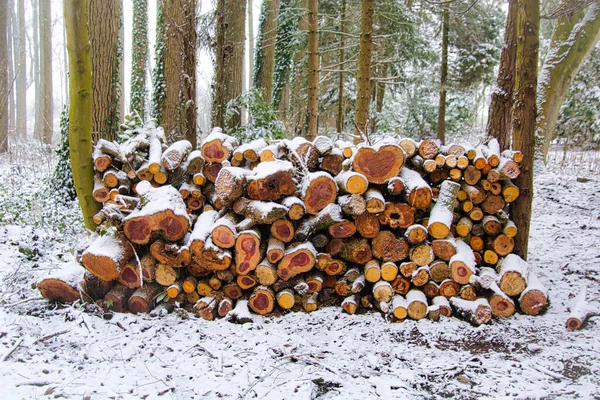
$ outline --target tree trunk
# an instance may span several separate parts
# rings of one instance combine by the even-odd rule
[[[69,96],[70,100],[69,115],[69,131],[70,159],[73,175],[73,179],[86,228],[94,230],[93,216],[98,212],[99,208],[92,195],[94,178],[94,174],[91,161],[92,157],[92,79],[90,45],[86,22],[87,18],[86,0],[67,0],[63,2],[69,66]]]
[[[132,44],[131,90],[130,105],[130,113],[140,118],[142,122],[145,121],[146,95],[146,77],[148,58],[148,36],[147,27],[148,19],[147,0],[134,0],[133,5],[133,21]]]
[[[386,85],[384,82],[379,81],[375,83],[375,97],[376,117],[373,118],[372,127],[372,133],[377,132],[377,118],[382,112],[385,93]],[[381,71],[380,78],[385,79],[387,75],[388,64],[384,64]]]
[[[114,140],[119,123],[119,95],[118,91],[119,81],[119,60],[118,56],[119,44],[119,28],[121,11],[120,6],[120,0],[87,0],[88,12],[88,25],[91,49],[93,104],[92,116],[93,120],[93,138],[95,143],[101,138],[111,141]]]
[[[161,5],[163,16],[162,39],[165,48],[161,51],[164,81],[164,98],[159,102],[160,116],[157,121],[164,129],[169,141],[187,139],[196,148],[196,110],[195,93],[196,31],[195,0],[187,2],[172,0],[162,0]]]
[[[53,92],[52,69],[52,35],[51,2],[41,1],[39,4],[39,14],[40,40],[41,44],[40,51],[40,81],[41,79],[40,92],[37,102],[41,104],[41,109],[40,113],[41,121],[41,138],[44,144],[51,144],[53,135]]]
[[[310,142],[317,136],[318,130],[318,116],[319,78],[319,51],[318,46],[319,42],[318,23],[318,0],[309,0],[308,5],[308,90],[307,125],[308,129],[306,137]]]
[[[443,14],[442,29],[442,52],[441,59],[440,82],[439,105],[437,131],[437,137],[444,145],[445,137],[446,124],[445,120],[446,108],[446,84],[448,69],[448,44],[449,22],[449,10],[446,4]]]
[[[10,135],[16,125],[15,112],[16,112],[14,86],[16,70],[15,64],[16,56],[16,50],[15,43],[16,39],[15,28],[15,24],[16,16],[14,10],[14,4],[13,0],[8,0],[6,9],[7,11],[7,34],[8,70],[8,83],[7,90],[8,96],[7,100],[8,106],[8,128],[6,140],[6,147],[8,150],[8,142]]]
[[[254,83],[253,81],[254,75],[254,54],[255,50],[254,41],[253,14],[253,0],[248,0],[247,9],[248,33],[248,43],[249,41],[248,52],[249,50],[248,59],[249,81],[248,86],[252,87]]]
[[[242,93],[243,68],[244,62],[246,2],[241,0],[225,0],[225,13],[224,52],[224,61],[223,65],[224,71],[224,96],[222,106],[224,109],[230,101],[239,97]],[[234,113],[225,122],[225,127],[230,129],[238,127],[241,123],[241,114]]]
[[[262,89],[263,97],[266,103],[271,103],[272,99],[272,93],[275,56],[275,46],[278,26],[277,19],[279,14],[280,0],[267,0],[264,7],[266,7],[265,12],[264,19],[261,23],[261,33],[257,55],[261,59],[257,61],[254,86]]]
[[[31,21],[32,31],[31,39],[33,44],[30,50],[31,52],[30,56],[32,63],[33,82],[35,89],[36,97],[39,98],[40,90],[40,18],[38,6],[38,2],[34,0],[32,2],[32,17]],[[42,128],[41,119],[41,101],[36,101],[34,107],[34,127],[33,132],[35,140],[42,141],[41,126]]]
[[[119,26],[118,45],[120,50],[118,51],[119,65],[118,82],[119,80],[119,122],[120,124],[124,122],[125,112],[125,89],[124,85],[125,79],[124,50],[125,39],[124,36],[124,22],[123,24],[124,5],[123,0],[119,0],[121,4],[119,4],[121,12],[119,20]]]
[[[490,137],[495,137],[499,143],[502,151],[510,148],[511,136],[511,124],[513,100],[513,95],[515,75],[516,39],[516,12],[517,14],[516,0],[509,0],[509,5],[505,31],[504,40],[497,80],[497,86],[492,94],[487,125],[487,135]]]
[[[512,219],[518,222],[518,232],[515,238],[515,249],[517,254],[526,260],[528,252],[528,243],[533,193],[533,167],[535,132],[537,71],[539,40],[539,0],[525,0],[518,3],[517,16],[517,37],[516,60],[515,93],[515,100],[513,110],[513,148],[522,152],[523,158],[520,175],[516,179],[515,183],[521,190],[519,198],[512,203]]]
[[[586,13],[578,12],[571,16],[567,15],[558,19],[553,33],[549,52],[540,75],[537,104],[538,108],[536,136],[536,157],[545,160],[553,137],[560,109],[566,97],[571,83],[579,71],[581,67],[600,39],[600,4],[592,3]],[[561,4],[567,1],[563,0]]]
[[[8,131],[8,107],[10,92],[9,86],[8,61],[9,59],[7,42],[9,37],[8,34],[8,15],[9,9],[6,7],[0,7],[0,153],[4,153],[7,151]]]
[[[215,43],[216,43],[214,51],[215,55],[215,76],[213,86],[212,116],[211,121],[213,127],[224,127],[224,61],[225,63],[224,54],[225,22],[225,0],[217,0],[215,15],[216,22],[215,25]]]
[[[357,82],[356,115],[355,113],[355,134],[354,143],[359,143],[363,140],[360,135],[361,131],[366,134],[369,113],[370,91],[370,79],[371,59],[373,43],[372,40],[372,34],[374,7],[374,0],[362,0],[361,23],[361,34],[359,56],[359,64]]]
[[[344,121],[344,104],[343,100],[344,92],[344,79],[345,57],[345,32],[346,4],[346,0],[342,0],[342,6],[340,20],[340,39],[339,62],[338,92],[338,117],[336,123],[336,129],[339,135],[342,133]]]
[[[15,68],[16,84],[16,119],[17,137],[22,140],[27,139],[27,117],[26,96],[27,84],[26,47],[26,36],[25,17],[24,0],[17,0],[18,33],[17,31],[18,45],[15,49],[18,55],[17,59],[18,61]]]

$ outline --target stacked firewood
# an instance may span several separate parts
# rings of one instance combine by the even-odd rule
[[[512,253],[517,226],[510,218],[510,205],[519,195],[519,189],[510,181],[518,176],[521,152],[501,151],[496,140],[474,147],[454,144],[442,146],[435,140],[390,139],[357,145],[320,136],[312,142],[299,138],[268,143],[262,138],[242,145],[216,127],[196,151],[185,139],[167,146],[161,128],[140,130],[133,138],[122,144],[99,140],[94,153],[96,176],[94,198],[104,206],[94,218],[101,233],[80,259],[87,272],[81,285],[61,285],[59,280],[46,280],[38,285],[47,298],[68,300],[60,295],[70,291],[70,301],[83,296],[88,300],[101,300],[115,311],[149,312],[158,304],[186,307],[205,319],[246,314],[247,308],[262,315],[289,310],[312,311],[327,305],[340,305],[347,314],[376,308],[394,320],[432,318],[456,313],[478,326],[495,316],[508,317],[518,308],[533,316],[545,308],[548,293],[523,260]]]

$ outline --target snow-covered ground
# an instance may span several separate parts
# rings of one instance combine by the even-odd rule
[[[389,323],[378,314],[348,316],[336,308],[321,309],[311,314],[293,313],[280,318],[257,318],[254,324],[235,325],[223,320],[208,322],[178,312],[162,318],[118,314],[108,321],[78,305],[59,309],[41,298],[31,284],[50,267],[73,260],[76,251],[85,247],[87,239],[77,224],[77,208],[49,204],[52,194],[43,190],[48,171],[25,164],[21,169],[3,162],[0,170],[0,398],[167,399],[257,398],[264,399],[363,399],[372,398],[427,399],[514,398],[581,399],[600,398],[600,350],[599,319],[590,321],[582,331],[568,332],[564,326],[571,298],[586,284],[591,298],[600,298],[600,175],[583,168],[563,174],[555,167],[536,178],[533,222],[530,247],[530,263],[550,290],[551,306],[543,316],[533,317],[518,315],[477,328],[455,318],[434,322],[427,320]],[[591,178],[586,182],[578,182],[577,177]]]

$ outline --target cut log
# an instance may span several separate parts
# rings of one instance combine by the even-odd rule
[[[294,238],[295,231],[294,227],[290,221],[286,218],[282,218],[277,220],[273,222],[270,228],[270,232],[272,236],[285,243],[291,242]]]
[[[419,155],[425,159],[434,159],[440,151],[441,146],[438,140],[431,139],[427,139],[422,141],[419,145],[419,150],[418,148]]]
[[[462,188],[462,190],[466,192],[469,200],[470,201],[475,205],[479,205],[480,204],[485,200],[486,196],[486,194],[484,190],[477,186],[468,185],[464,183],[463,184],[461,188]]]
[[[330,138],[326,136],[316,136],[312,143],[314,147],[319,153],[322,156],[329,154],[333,149],[334,144]]]
[[[190,262],[191,254],[187,246],[182,246],[176,243],[168,243],[161,239],[159,239],[150,245],[150,253],[159,263],[177,267],[179,267]]]
[[[408,257],[409,249],[408,241],[403,237],[398,237],[389,231],[382,231],[372,240],[372,252],[375,257],[385,262],[386,261],[396,262],[401,261]]]
[[[501,262],[499,272],[499,286],[501,290],[509,296],[518,296],[526,289],[527,285],[526,278],[528,274],[528,263],[515,254],[508,254]]]
[[[352,283],[351,292],[355,294],[362,292],[366,285],[366,279],[364,274],[360,274]]]
[[[408,315],[408,311],[407,309],[408,305],[406,300],[403,296],[399,295],[395,295],[392,300],[392,312],[394,316],[397,320],[404,320]]]
[[[446,317],[451,317],[452,315],[452,310],[450,304],[450,303],[446,297],[442,296],[437,296],[432,299],[432,304],[439,307],[440,313],[442,315]]]
[[[381,266],[381,278],[385,281],[391,282],[391,281],[395,280],[398,275],[399,270],[397,265],[395,263],[391,262],[384,262]]]
[[[351,295],[347,297],[342,301],[342,307],[343,311],[344,311],[351,315],[355,314],[358,308],[359,304],[359,297],[356,295]]]
[[[459,295],[460,289],[460,285],[451,279],[443,280],[440,284],[440,295],[449,298]]]
[[[248,197],[253,200],[277,200],[285,196],[289,196],[295,193],[297,187],[293,177],[294,169],[293,164],[287,161],[275,160],[276,161],[265,163],[260,163],[253,171],[253,175],[247,176],[247,189]]]
[[[383,281],[379,281],[373,285],[373,289],[372,293],[374,298],[377,302],[386,302],[386,303],[391,301],[394,294],[394,290],[392,286],[389,282]]]
[[[433,298],[440,295],[439,285],[435,282],[431,280],[426,283],[426,284],[422,286],[422,290],[424,294],[425,294],[427,298]]]
[[[475,274],[475,268],[476,264],[474,254],[473,256],[473,251],[470,246],[462,241],[457,241],[456,244],[457,253],[450,259],[449,264],[451,271],[451,276],[453,280],[459,284],[468,284],[471,275]]]
[[[398,146],[394,144],[384,142],[373,146],[363,146],[358,148],[356,154],[353,159],[352,166],[353,170],[364,175],[370,183],[381,184],[385,183],[391,178],[398,175],[404,162],[405,156],[403,150]]]
[[[218,217],[218,212],[211,210],[210,211],[206,211],[200,214],[194,225],[192,232],[189,238],[189,242],[188,247],[194,257],[200,257],[204,248],[205,243],[211,234],[213,226]]]
[[[234,150],[238,145],[237,139],[231,136],[222,133],[221,128],[215,127],[212,131],[203,141],[201,145],[201,150],[203,158],[210,163],[220,163],[228,159],[232,155]]]
[[[226,167],[221,168],[214,183],[216,196],[220,203],[217,208],[231,207],[236,200],[243,196],[246,191],[246,176],[251,172],[243,168],[235,167]]]
[[[277,272],[279,277],[284,280],[288,280],[293,277],[301,273],[308,272],[314,266],[317,252],[312,244],[308,242],[309,243],[303,243],[292,245],[287,248],[284,256],[277,266]]]
[[[173,284],[178,279],[179,275],[179,271],[171,266],[163,264],[157,264],[155,275],[155,281],[163,286],[169,286]]]
[[[408,227],[404,235],[408,241],[412,245],[417,245],[423,243],[427,238],[428,233],[427,228],[420,224],[415,224]]]
[[[345,297],[350,295],[351,291],[351,284],[345,277],[341,277],[336,283],[334,287],[336,294],[342,297]]]
[[[429,268],[428,266],[423,266],[414,271],[411,277],[411,281],[413,286],[417,287],[421,287],[425,285],[430,279],[430,275]]]
[[[449,261],[456,253],[456,241],[451,235],[443,239],[433,240],[432,243],[432,249],[436,257],[444,261]]]
[[[359,173],[352,171],[345,171],[335,176],[334,178],[340,192],[346,194],[363,194],[367,190],[369,182],[365,176]]]
[[[232,209],[238,214],[243,215],[247,220],[240,222],[237,226],[238,231],[249,229],[255,224],[271,224],[278,219],[285,217],[289,211],[285,206],[272,202],[265,202],[256,200],[252,200],[242,197],[235,202]]]
[[[219,302],[217,308],[217,315],[220,317],[224,317],[228,315],[233,309],[233,300],[226,297],[223,297]]]
[[[184,168],[189,175],[193,175],[198,173],[202,171],[206,162],[203,157],[200,150],[194,150],[189,153],[183,165]]]
[[[366,202],[363,196],[356,194],[351,195],[346,195],[337,197],[337,202],[340,206],[342,210],[345,214],[353,216],[357,216],[363,214],[366,210]]]
[[[545,309],[548,301],[548,291],[534,272],[530,270],[527,279],[527,286],[521,294],[519,298],[520,309],[526,314],[531,315],[537,315]]]
[[[407,307],[407,311],[408,315],[411,319],[418,320],[425,318],[427,315],[428,308],[427,299],[425,295],[422,291],[413,289],[409,291],[406,295]]]
[[[479,326],[490,321],[492,316],[491,312],[491,308],[486,298],[480,298],[473,301],[465,300],[458,297],[452,297],[450,301],[455,313],[475,326]]]
[[[275,297],[272,291],[266,287],[262,286],[255,287],[255,289],[249,299],[248,304],[251,309],[256,313],[260,315],[264,315],[268,314],[273,311],[274,306],[275,302]]]
[[[462,299],[469,300],[475,300],[477,297],[477,289],[473,286],[469,284],[465,285],[462,285],[460,290],[459,295]]]
[[[232,259],[231,252],[214,245],[210,237],[206,240],[204,248],[199,258],[198,257],[198,262],[210,270],[215,271],[219,271],[226,270],[230,267]]]
[[[268,145],[266,141],[262,138],[258,138],[246,144],[239,146],[234,152],[234,159],[245,160],[252,162],[258,161],[260,156],[261,151]]]
[[[82,264],[87,270],[99,278],[105,281],[110,281],[116,279],[120,276],[121,269],[133,254],[133,248],[120,234],[115,237],[107,235],[97,237],[87,250],[85,250],[82,256]]]
[[[430,214],[428,226],[429,234],[436,239],[441,239],[445,238],[449,235],[453,217],[454,204],[460,185],[451,181],[444,181],[441,186],[437,201]]]
[[[213,243],[219,247],[226,249],[232,248],[235,245],[237,233],[236,224],[236,218],[233,213],[229,213],[226,215],[216,220],[212,226],[211,236]]]
[[[411,138],[404,138],[400,140],[399,145],[404,151],[406,155],[408,158],[412,158],[417,152],[418,146],[416,142]]]
[[[431,278],[434,282],[439,283],[451,277],[450,269],[449,265],[445,261],[441,260],[437,260],[430,264],[430,274]]]
[[[288,209],[287,214],[290,219],[294,221],[301,219],[306,213],[306,209],[304,203],[299,198],[292,196],[283,199],[281,204]]]
[[[365,192],[364,196],[366,203],[366,209],[368,213],[377,214],[383,212],[385,207],[385,200],[381,192],[375,189],[370,189]]]
[[[317,293],[313,293],[311,294],[307,294],[303,295],[301,300],[301,304],[305,312],[312,312],[317,310],[318,308],[318,295]]]
[[[285,250],[285,244],[280,240],[274,237],[270,237],[268,241],[267,250],[267,259],[270,263],[275,264],[283,258]]]
[[[88,293],[85,287],[80,289],[80,284],[85,272],[78,263],[69,263],[61,265],[61,268],[54,270],[37,283],[37,287],[43,297],[51,301],[57,301],[63,303],[71,303],[82,298],[82,294]],[[96,299],[90,296],[96,293],[91,293],[87,296],[94,300]]]
[[[282,140],[282,148],[288,153],[287,156],[290,161],[298,168],[303,169],[307,169],[310,171],[315,171],[318,166],[318,162],[320,154],[313,144],[300,136],[298,136],[291,140]]]
[[[110,199],[109,193],[110,191],[109,189],[96,174],[94,177],[94,186],[92,194],[94,198],[97,202],[101,203],[105,202]]]
[[[332,203],[323,208],[318,214],[302,221],[295,232],[295,236],[297,240],[302,242],[307,240],[311,235],[320,230],[326,229],[335,223],[344,221],[340,206],[334,203]]]
[[[344,240],[340,255],[344,260],[359,264],[364,264],[372,259],[373,255],[371,249],[366,239],[352,238]]]
[[[277,293],[276,297],[277,299],[277,303],[282,309],[287,310],[292,309],[295,304],[295,299],[294,292],[291,288],[286,288]]]
[[[600,308],[589,303],[587,299],[587,286],[584,286],[573,300],[572,304],[570,307],[570,313],[565,325],[570,331],[579,330],[583,327],[588,318],[600,315]]]
[[[343,168],[342,164],[344,160],[344,157],[340,149],[333,149],[331,153],[327,155],[322,158],[320,166],[322,170],[329,172],[333,176],[335,176],[341,172]]]
[[[502,227],[502,226],[498,218],[497,218],[493,215],[486,215],[482,220],[482,225],[484,230],[487,235],[495,235],[499,233]]]
[[[415,210],[407,204],[386,202],[385,204],[384,211],[378,216],[380,224],[387,225],[393,229],[406,229],[414,223],[415,215]]]
[[[308,287],[308,293],[319,293],[323,288],[323,283],[324,279],[322,274],[318,272],[314,272],[306,276],[306,277],[305,281]]]
[[[379,262],[376,260],[370,260],[365,264],[364,269],[364,273],[366,281],[373,283],[378,282],[381,278],[381,268]]]
[[[212,321],[216,316],[217,312],[218,302],[217,298],[210,296],[205,296],[199,300],[194,306],[194,311],[197,316],[205,320]]]
[[[143,190],[140,206],[124,219],[123,231],[125,235],[132,242],[136,244],[147,244],[149,241],[153,232],[160,231],[166,240],[171,241],[177,241],[183,238],[190,225],[190,220],[186,211],[185,204],[178,191],[173,186],[164,186],[157,188],[148,188]],[[138,183],[138,193],[140,190],[140,185],[146,181]]]
[[[356,226],[353,221],[345,220],[332,224],[328,229],[328,232],[331,237],[341,239],[350,237],[354,235],[356,231]]]
[[[473,223],[471,219],[467,217],[462,217],[458,222],[456,225],[456,234],[461,237],[467,237],[470,233],[473,227]]]
[[[127,303],[131,295],[135,290],[119,284],[116,284],[106,295],[104,298],[104,302],[107,308],[116,312],[125,312],[127,309]]]
[[[143,272],[140,265],[138,265],[138,261],[136,257],[133,257],[122,267],[120,275],[118,279],[119,283],[130,288],[137,288],[141,286],[143,281],[142,274]]]
[[[512,179],[516,179],[520,173],[520,169],[518,164],[514,161],[505,157],[501,157],[499,165],[494,169],[499,175],[500,180]]]
[[[388,181],[387,190],[388,194],[393,196],[397,196],[402,194],[403,193],[405,189],[404,182],[400,177],[393,177]]]
[[[427,209],[431,203],[432,199],[432,192],[430,187],[418,172],[409,169],[405,167],[403,167],[400,172],[400,177],[404,183],[406,195],[406,199],[409,205],[417,209]]]
[[[506,203],[511,203],[519,197],[520,193],[520,189],[509,180],[505,180],[503,183],[502,188],[502,194],[503,198]]]
[[[317,214],[328,205],[335,202],[337,195],[337,186],[331,175],[325,172],[309,173],[304,179],[301,194],[306,208],[306,212],[313,215]]]
[[[334,276],[342,274],[345,271],[346,267],[345,263],[340,260],[334,260],[336,259],[329,261],[326,265],[323,271],[324,272],[329,276]]]
[[[504,208],[506,204],[502,196],[496,195],[490,193],[486,196],[485,200],[481,203],[481,207],[484,212],[488,214],[492,215],[496,213]]]
[[[257,281],[254,276],[248,275],[238,275],[236,279],[236,283],[239,285],[242,290],[246,290],[256,286],[258,282]]]
[[[162,164],[168,171],[172,171],[181,166],[181,165],[193,149],[192,145],[189,141],[185,140],[180,140],[170,145],[163,153],[161,159]]]
[[[376,238],[380,231],[380,227],[379,218],[374,214],[367,212],[365,212],[355,217],[355,225],[356,229],[361,236],[365,238],[369,239]]]
[[[417,266],[422,267],[430,264],[434,261],[435,257],[432,247],[428,243],[424,243],[411,248],[409,254],[410,260],[414,262]]]
[[[491,244],[491,248],[501,257],[506,256],[510,254],[514,248],[514,239],[504,234],[499,234],[492,240]]]
[[[223,294],[229,298],[233,299],[235,300],[240,298],[243,296],[243,292],[239,285],[235,282],[231,282],[223,286],[222,290]]]
[[[246,275],[255,269],[263,257],[261,250],[261,236],[259,232],[254,230],[247,230],[239,233],[236,240],[235,249],[235,273],[242,275]]]

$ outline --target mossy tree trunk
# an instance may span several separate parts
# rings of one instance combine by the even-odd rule
[[[119,68],[120,61],[119,40],[119,32],[121,13],[121,0],[87,0],[88,14],[87,19],[91,49],[92,84],[93,98],[93,108],[92,112],[93,120],[93,139],[95,144],[100,137],[112,142],[118,129],[120,119],[119,115],[120,107],[119,101],[120,93],[119,87],[120,83]]]
[[[224,97],[224,48],[225,26],[225,0],[217,0],[215,15],[215,45],[214,49],[215,57],[215,74],[212,91],[213,91],[212,114],[211,122],[213,126],[220,127],[224,127],[224,105],[223,101]]]
[[[133,0],[133,7],[132,57],[131,80],[131,89],[130,112],[134,115],[138,115],[142,122],[145,121],[146,97],[146,80],[148,57],[148,34],[147,30],[148,16],[148,4],[147,0]]]
[[[279,14],[280,0],[265,0],[263,13],[261,17],[259,40],[257,44],[257,52],[256,65],[254,77],[254,86],[262,89],[263,97],[266,103],[271,103],[272,99],[273,75],[274,75],[275,47],[278,26],[277,19]]]
[[[362,0],[361,21],[361,29],[357,86],[356,110],[355,115],[355,135],[354,142],[359,144],[362,140],[359,130],[366,134],[369,113],[370,93],[370,80],[371,60],[373,44],[372,36],[374,7],[374,0]]]
[[[99,208],[92,195],[94,174],[92,164],[92,75],[89,34],[87,28],[87,13],[86,0],[65,0],[63,4],[69,69],[69,97],[70,101],[69,116],[69,136],[70,158],[75,188],[86,228],[93,230],[95,226],[93,219]]]
[[[556,22],[551,41],[550,50],[541,72],[537,98],[538,112],[536,139],[536,157],[545,160],[553,137],[560,109],[567,95],[570,85],[585,61],[600,39],[600,3],[594,3],[585,11],[580,11],[560,17]],[[561,0],[559,7],[568,0],[566,0]]]
[[[513,110],[513,149],[523,152],[523,161],[521,165],[521,172],[515,183],[520,189],[520,197],[512,203],[512,219],[518,226],[518,233],[515,239],[515,253],[527,260],[533,189],[533,160],[535,144],[537,70],[539,45],[539,0],[517,0],[517,34],[516,57],[515,96]]]
[[[319,48],[318,44],[319,40],[318,21],[318,0],[309,0],[308,3],[308,96],[307,119],[307,132],[306,137],[310,142],[317,136],[318,128],[318,123],[319,71]]]
[[[244,74],[245,32],[246,1],[240,0],[226,0],[224,12],[225,18],[224,49],[224,61],[223,65],[224,71],[224,94],[222,107],[226,107],[229,102],[239,97],[242,93],[242,82]],[[225,122],[225,128],[237,128],[241,123],[241,114],[236,113],[230,116]]]
[[[446,84],[448,72],[448,48],[449,40],[448,36],[449,32],[449,9],[446,3],[443,13],[442,20],[442,48],[440,76],[439,109],[438,107],[437,137],[443,144],[445,140],[446,123],[445,119],[446,111]]]
[[[340,25],[339,65],[338,82],[338,97],[337,101],[338,105],[338,113],[336,123],[336,129],[339,135],[342,133],[344,122],[344,79],[345,57],[345,35],[346,21],[345,23],[346,15],[346,0],[342,0],[341,8]]]
[[[511,124],[513,100],[513,95],[515,75],[516,39],[516,0],[509,0],[508,5],[508,10],[503,47],[501,55],[496,87],[491,97],[491,102],[489,110],[487,128],[487,135],[497,139],[502,150],[510,148],[511,134]]]
[[[158,122],[164,129],[165,133],[170,141],[186,139],[196,148],[196,112],[195,89],[196,37],[196,21],[195,10],[196,1],[162,0],[160,5],[162,14],[162,24],[161,39],[164,46],[161,52],[162,71],[164,79],[164,96],[158,106],[160,110]]]

